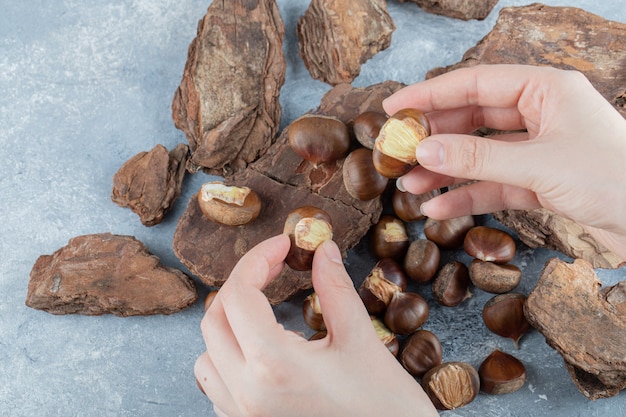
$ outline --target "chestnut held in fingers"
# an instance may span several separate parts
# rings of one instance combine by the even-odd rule
[[[427,330],[417,330],[406,338],[403,343],[399,355],[399,360],[405,369],[412,375],[416,377],[421,377],[432,368],[442,363],[442,346],[437,336],[433,333]]]
[[[303,317],[306,324],[312,329],[317,331],[321,331],[326,329],[322,314],[321,307],[319,303],[319,298],[315,292],[306,297],[303,303]]]
[[[291,242],[291,246],[285,261],[293,270],[304,271],[312,269],[313,256],[318,246],[326,240],[332,239],[332,232],[331,219],[329,214],[320,208],[309,206],[304,206],[291,211],[286,218],[284,226],[284,233],[290,237]]]
[[[482,362],[478,369],[478,373],[480,378],[480,386],[482,391],[489,394],[506,394],[514,392],[518,390],[524,385],[526,378],[526,369],[522,362],[513,356],[509,354],[496,349]]]
[[[470,282],[468,269],[465,264],[458,261],[452,261],[443,266],[435,278],[432,284],[432,292],[433,296],[438,303],[445,306],[452,307],[456,306],[466,299],[473,296],[469,289]]]
[[[399,261],[404,258],[410,243],[405,224],[401,220],[389,215],[383,215],[372,230],[370,243],[373,254],[377,259],[388,258],[392,258]]]
[[[400,344],[398,339],[396,335],[387,328],[383,322],[379,319],[375,317],[371,316],[370,319],[378,337],[393,355],[397,357],[399,350]]]
[[[322,163],[331,162],[342,158],[347,154],[351,142],[349,129],[342,121],[334,117],[317,115],[306,115],[297,119],[290,124],[288,128],[288,140],[291,147],[298,155],[314,164],[316,166]]]
[[[511,264],[497,264],[492,262],[482,261],[478,259],[473,259],[469,266],[469,275],[472,282],[476,287],[484,291],[497,294],[501,294],[509,292],[515,289],[521,281],[522,273],[520,269],[516,266]]]
[[[257,193],[253,190],[247,187],[228,186],[220,181],[215,181],[203,184],[200,191],[197,195],[197,199],[199,207],[205,217],[215,222],[226,225],[233,226],[248,224],[257,218],[260,213],[262,205],[261,200]]]
[[[394,293],[390,302],[387,307],[384,318],[385,325],[393,332],[402,336],[410,334],[420,328],[426,321],[429,315],[429,309],[427,301],[421,295],[411,292],[401,292],[399,291]]]
[[[487,302],[484,307],[482,313],[483,320],[487,328],[494,333],[500,336],[512,339],[516,347],[519,348],[519,339],[530,330],[530,324],[527,320],[524,314],[524,304],[526,300],[526,296],[519,293],[509,293],[496,295]]]
[[[436,408],[440,410],[452,410],[466,405],[472,402],[478,393],[480,388],[480,381],[478,373],[470,364],[463,362],[447,362],[434,367],[425,374],[422,380],[422,386]]]
[[[405,290],[407,286],[406,277],[401,267],[397,262],[390,258],[386,258],[379,260],[365,279],[358,288],[359,295],[369,313],[374,315],[383,313],[386,309],[392,298],[394,293]]]
[[[366,148],[370,150],[374,148],[375,141],[379,134],[380,130],[387,120],[387,116],[385,113],[374,111],[366,111],[358,116],[353,123],[353,132],[358,142]]]
[[[476,226],[467,231],[465,236],[463,245],[465,250],[469,255],[474,257],[483,261],[488,261],[502,264],[511,261],[515,255],[516,247],[515,243],[512,237],[506,232],[498,229],[485,226]]]
[[[443,220],[436,220],[428,217],[424,225],[424,233],[426,237],[436,243],[441,249],[455,249],[462,246],[467,232],[475,225],[474,217],[470,215],[455,218]]]
[[[360,200],[370,200],[379,196],[386,190],[389,179],[379,174],[374,167],[372,160],[372,151],[365,148],[358,148],[351,152],[346,158],[343,164],[343,182],[346,189],[353,198]]]
[[[425,138],[430,135],[430,125],[425,115],[421,112],[415,109],[402,109],[390,117],[381,128],[373,149],[373,159],[376,169],[383,175],[389,178],[397,178],[407,173],[411,168],[417,164],[416,153],[416,149],[419,143]]]
[[[403,192],[396,188],[394,191],[392,198],[392,207],[397,217],[406,222],[411,222],[423,220],[425,217],[420,211],[421,204],[440,194],[439,190],[433,190],[433,191],[421,194],[414,194],[407,192]]]
[[[425,283],[431,280],[435,275],[439,268],[441,255],[438,246],[432,241],[425,239],[418,239],[411,242],[404,259],[404,269],[407,276],[413,280],[420,283]]]

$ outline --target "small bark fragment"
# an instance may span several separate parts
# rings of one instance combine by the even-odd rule
[[[402,3],[409,1],[416,3],[421,8],[427,12],[463,20],[472,20],[470,19],[482,20],[486,18],[499,0],[398,0]]]
[[[286,66],[283,50],[284,25],[275,0],[258,0],[240,1],[214,1],[198,26],[197,35],[190,45],[182,80],[175,94],[172,105],[172,114],[176,127],[182,130],[188,138],[192,154],[187,168],[191,171],[202,169],[212,174],[227,176],[243,168],[256,159],[273,143],[279,128],[282,111],[279,101],[280,90],[284,82]]]
[[[297,23],[297,33],[300,55],[312,77],[332,85],[343,83],[351,83],[360,73],[361,65],[381,51],[389,47],[395,26],[387,11],[385,0],[356,0],[350,1],[312,0],[309,7]]]
[[[68,244],[51,255],[43,255],[38,258],[31,272],[26,301],[27,306],[54,314],[72,314],[99,315],[111,313],[117,316],[172,314],[191,306],[198,297],[194,282],[181,271],[163,266],[157,257],[151,254],[143,244],[133,237],[105,233],[80,236],[71,239]]]
[[[579,259],[570,264],[555,258],[547,262],[536,287],[528,297],[525,307],[525,314],[530,323],[545,336],[547,343],[561,354],[574,381],[581,392],[590,399],[604,398],[615,395],[626,386],[626,317],[623,312],[626,287],[623,282],[605,291],[600,291],[601,285],[590,263]]]
[[[142,223],[146,226],[152,226],[160,223],[175,201],[180,196],[185,172],[185,168],[189,153],[187,144],[179,144],[170,152],[162,145],[155,146],[151,151],[139,153],[122,165],[113,178],[113,187],[111,200],[122,207],[128,207],[139,216]]]

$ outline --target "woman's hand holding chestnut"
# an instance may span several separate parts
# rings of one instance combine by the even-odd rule
[[[316,250],[313,261],[312,281],[322,309],[328,334],[322,339],[309,341],[291,331],[287,331],[278,323],[262,290],[282,269],[291,242],[285,234],[263,241],[242,257],[208,309],[201,326],[207,350],[196,362],[195,373],[199,384],[212,401],[218,416],[336,416],[357,415],[361,416],[404,415],[437,416],[434,407],[418,383],[402,367],[377,337],[368,314],[343,265],[339,249],[330,239]]]
[[[433,198],[422,205],[423,214],[439,220],[470,214],[484,214],[506,209],[522,209],[547,208],[579,223],[601,243],[626,260],[626,151],[626,120],[599,94],[581,73],[550,68],[514,65],[491,65],[460,69],[405,88],[386,99],[383,105],[388,115],[407,107],[419,109],[428,116],[432,134],[417,146],[416,156],[420,165],[401,178],[400,187],[417,194],[469,180],[479,181]],[[519,132],[497,135],[489,138],[467,135],[480,127]]]

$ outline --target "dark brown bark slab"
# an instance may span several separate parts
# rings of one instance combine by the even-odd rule
[[[381,51],[389,47],[395,26],[383,0],[356,0],[348,1],[312,0],[304,15],[299,19],[296,30],[299,46],[299,51],[304,63],[312,77],[330,84],[351,83],[360,73],[361,65]]]
[[[38,258],[31,272],[26,301],[27,306],[54,314],[69,314],[100,315],[109,313],[119,316],[165,314],[175,313],[192,305],[198,297],[194,282],[181,271],[163,266],[157,257],[151,254],[143,244],[133,237],[105,233],[80,236],[71,239],[67,245],[50,255],[43,255]]]
[[[188,146],[184,144],[180,144],[170,152],[162,145],[156,145],[150,152],[140,152],[123,164],[113,177],[113,188],[111,196],[111,200],[122,207],[128,207],[139,216],[142,223],[147,226],[152,226],[160,223],[175,201],[180,195],[186,170],[185,168],[189,153]]]
[[[230,227],[213,223],[202,216],[195,197],[191,198],[187,208],[176,228],[173,244],[174,251],[183,264],[204,283],[210,286],[222,286],[239,258],[256,244],[283,231],[283,225],[288,213],[299,206],[312,205],[323,209],[331,215],[335,240],[343,253],[358,243],[380,216],[382,209],[380,198],[368,201],[359,201],[350,196],[343,185],[342,170],[343,160],[315,167],[292,151],[287,140],[288,126],[263,157],[226,181],[230,184],[250,187],[258,193],[264,205],[259,216],[254,222],[244,226]],[[335,87],[324,96],[316,113],[336,117],[349,125],[361,113],[368,110],[382,110],[382,100],[401,87],[399,83],[388,82],[365,88],[357,88],[344,84]],[[303,289],[311,288],[310,272],[297,272],[286,266],[282,273],[264,291],[271,303],[280,303]]]
[[[183,76],[172,103],[172,114],[176,127],[182,130],[188,139],[192,154],[188,168],[192,171],[203,169],[210,173],[225,176],[244,168],[264,153],[274,140],[279,128],[282,111],[279,101],[279,94],[285,78],[286,64],[282,49],[284,32],[284,25],[277,6],[274,0],[214,1],[198,25],[197,36],[190,44]]]
[[[615,395],[626,386],[626,316],[623,311],[626,288],[623,282],[603,291],[591,264],[583,260],[576,260],[570,264],[558,259],[552,259],[546,264],[537,285],[528,297],[525,306],[525,313],[530,323],[545,336],[547,343],[561,354],[574,381],[581,392],[590,399],[604,398]]]
[[[401,4],[407,1],[415,2],[421,8],[427,12],[463,20],[472,20],[470,19],[482,20],[486,18],[499,0],[400,0]]]

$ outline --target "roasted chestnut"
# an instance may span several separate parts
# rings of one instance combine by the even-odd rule
[[[365,148],[358,148],[351,152],[346,158],[343,164],[343,182],[346,189],[353,198],[360,200],[370,200],[379,196],[386,190],[389,179],[379,174],[374,167],[372,160],[372,151]]]
[[[377,259],[388,258],[392,258],[399,261],[403,259],[405,255],[410,243],[405,224],[399,219],[393,216],[388,215],[384,215],[373,228],[371,234],[370,241],[372,252]]]
[[[405,256],[403,264],[406,275],[413,280],[420,283],[425,283],[431,280],[436,274],[439,267],[441,255],[438,246],[433,242],[427,239],[418,239],[411,242]]]
[[[482,261],[478,259],[473,259],[469,266],[469,275],[472,282],[476,287],[484,291],[497,294],[501,294],[509,292],[515,289],[521,281],[522,273],[520,269],[516,266],[511,264],[497,264],[492,262]]]
[[[469,255],[481,260],[493,262],[501,264],[511,261],[514,257],[516,249],[515,243],[512,237],[506,232],[498,229],[485,226],[475,226],[467,231],[465,236],[463,245],[465,250]]]
[[[437,336],[433,333],[427,330],[422,329],[410,334],[403,342],[399,355],[399,361],[408,372],[417,378],[422,377],[428,371],[434,367],[442,363],[442,346]]]
[[[432,292],[433,296],[438,303],[445,306],[452,307],[457,306],[466,299],[473,296],[469,289],[470,282],[468,269],[465,264],[458,261],[454,261],[448,263],[443,266],[435,278],[432,284]]]
[[[383,343],[391,353],[392,355],[397,357],[399,350],[400,344],[398,339],[396,335],[387,328],[381,320],[371,315],[370,319],[378,337]]]
[[[368,312],[373,315],[381,314],[385,311],[392,298],[394,293],[405,290],[407,285],[406,277],[401,267],[397,262],[390,258],[386,258],[379,260],[365,279],[358,288],[358,292]]]
[[[332,239],[332,232],[331,219],[329,214],[320,208],[309,206],[304,206],[291,211],[286,218],[284,226],[284,233],[290,237],[291,242],[291,246],[285,261],[293,270],[304,271],[312,269],[313,256],[318,246],[326,240]]]
[[[303,305],[303,317],[306,324],[312,329],[317,331],[321,331],[326,329],[321,309],[319,302],[319,298],[315,292],[314,292],[305,298]]]
[[[487,302],[484,307],[482,313],[483,320],[487,328],[494,333],[500,336],[512,339],[516,347],[519,348],[519,340],[531,327],[524,314],[524,304],[526,300],[526,296],[519,293],[509,293],[496,295]]]
[[[380,130],[387,120],[388,116],[384,113],[376,111],[366,111],[358,116],[353,123],[353,132],[358,142],[366,148],[372,150],[374,146],[377,137],[378,137]]]
[[[421,204],[440,194],[439,190],[433,190],[433,191],[421,194],[414,194],[407,192],[403,192],[396,188],[394,191],[392,198],[392,207],[397,217],[406,222],[411,222],[423,220],[425,217],[420,211]]]
[[[463,362],[447,362],[436,366],[428,371],[422,379],[422,385],[426,393],[433,403],[436,408],[440,410],[451,410],[462,407],[472,402],[478,393],[480,388],[480,381],[478,373],[470,364]]]
[[[248,224],[257,218],[260,213],[262,205],[261,200],[257,193],[248,187],[228,186],[221,181],[214,181],[203,184],[200,191],[197,195],[198,206],[205,217],[215,222],[226,225],[233,226]]]
[[[430,218],[427,219],[424,225],[424,233],[426,237],[434,242],[442,249],[455,249],[461,247],[463,244],[466,233],[475,225],[474,217],[469,215],[456,218],[441,220],[437,220]]]
[[[480,386],[482,391],[489,394],[506,394],[514,392],[518,390],[524,385],[526,378],[526,368],[520,360],[509,354],[496,349],[482,362],[478,369],[478,373],[480,378]]]
[[[297,119],[290,124],[288,128],[288,140],[291,147],[298,155],[314,164],[316,166],[322,163],[332,162],[344,157],[347,153],[351,142],[349,129],[342,121],[334,117],[318,115],[306,115]]]
[[[412,292],[406,292],[396,291],[393,295],[385,311],[384,322],[387,327],[393,332],[402,336],[410,334],[420,328],[427,320],[429,313],[429,309],[427,301],[419,294]]]

